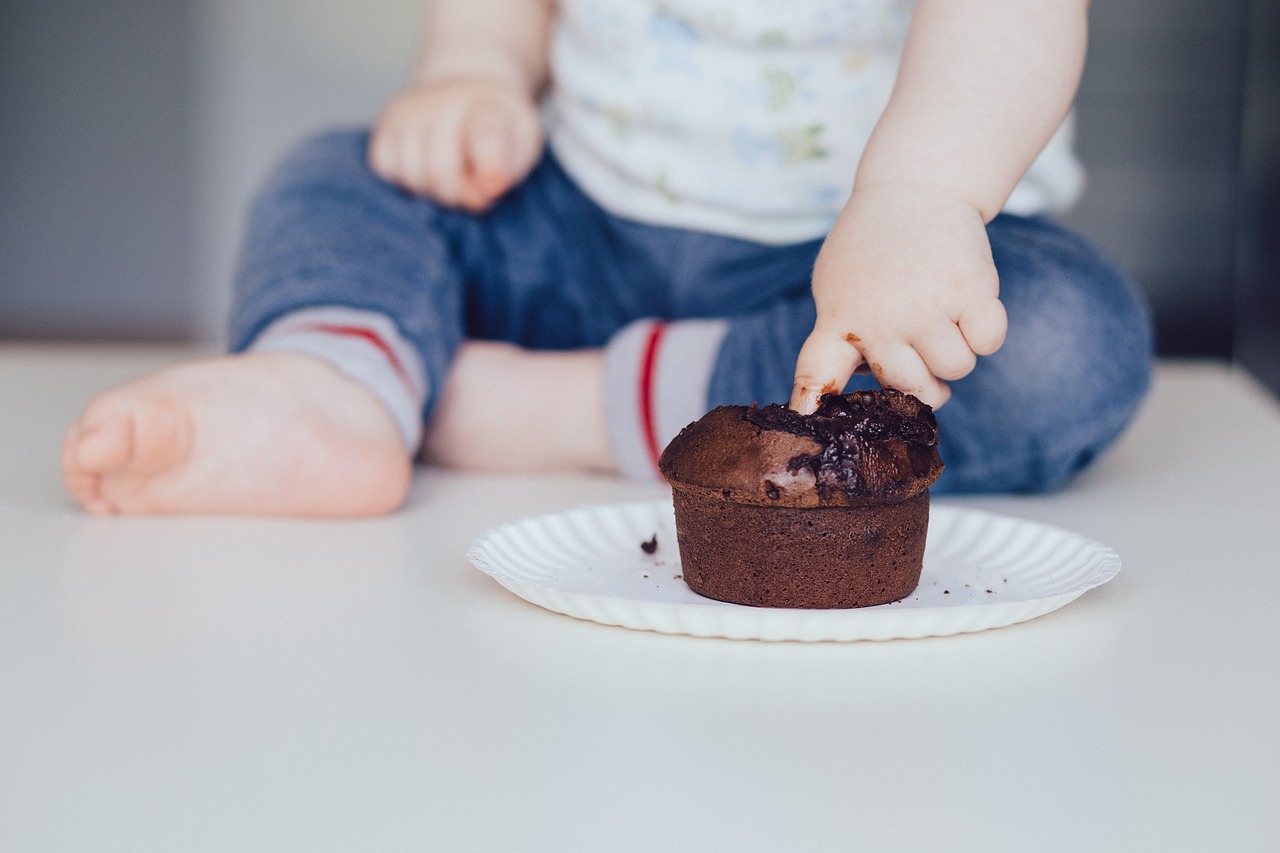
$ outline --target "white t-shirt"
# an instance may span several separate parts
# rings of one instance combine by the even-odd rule
[[[708,231],[766,243],[793,243],[824,236],[848,197],[861,152],[890,95],[913,3],[901,0],[561,0],[551,50],[553,81],[545,104],[550,144],[564,167],[599,204],[617,215],[648,223]],[[1010,198],[1005,210],[1022,214],[1062,211],[1075,201],[1083,184],[1082,171],[1072,152],[1069,120],[1044,150]]]

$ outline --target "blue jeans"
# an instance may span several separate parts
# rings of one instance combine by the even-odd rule
[[[705,393],[705,406],[787,401],[797,355],[816,318],[808,281],[821,240],[785,246],[764,245],[721,236],[643,224],[614,217],[585,196],[548,154],[523,183],[482,216],[453,211],[405,193],[374,176],[365,165],[366,133],[338,132],[311,139],[281,165],[253,209],[238,276],[232,347],[241,351],[271,321],[294,310],[332,304],[387,314],[421,355],[431,388],[439,389],[460,343],[469,338],[504,340],[532,348],[605,347],[617,332],[639,318],[726,318],[728,325]],[[1147,388],[1153,356],[1149,311],[1133,284],[1084,240],[1043,219],[1000,215],[987,227],[1010,327],[1004,346],[952,386],[952,400],[937,411],[945,470],[935,492],[1044,491],[1061,485],[1103,451],[1130,420]],[[856,375],[849,388],[873,386],[871,378]],[[422,414],[429,418],[436,399],[433,393]]]

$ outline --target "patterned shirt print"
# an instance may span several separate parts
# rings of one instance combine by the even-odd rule
[[[551,146],[566,169],[601,205],[621,216],[655,224],[696,229],[770,243],[796,242],[824,236],[848,196],[861,152],[888,99],[913,6],[908,0],[562,0],[552,43],[552,82],[545,106]],[[1029,214],[1071,201],[1079,188],[1080,173],[1064,132],[1047,150],[1049,168],[1038,162],[1009,205]]]

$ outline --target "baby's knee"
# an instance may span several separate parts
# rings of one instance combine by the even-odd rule
[[[274,171],[268,186],[268,192],[324,186],[382,183],[367,166],[368,132],[361,130],[332,130],[311,136],[298,144],[286,154]]]
[[[358,130],[338,130],[315,135],[300,143],[282,159],[254,200],[249,221],[250,238],[263,235],[277,242],[284,235],[306,234],[322,248],[356,235],[376,235],[380,244],[392,240],[412,242],[421,231],[439,232],[453,221],[451,212],[429,201],[409,195],[376,175],[367,164],[368,132]]]
[[[1150,311],[1143,296],[1132,281],[1084,241],[1063,234],[1064,246],[1036,271],[1036,280],[1021,287],[1022,293],[1005,296],[1010,318],[1009,352],[1033,371],[1045,371],[1045,381],[1055,381],[1119,393],[1145,390],[1152,357],[1153,339]]]
[[[1031,310],[1024,306],[1013,316],[1005,347],[992,360],[1006,391],[1006,404],[1021,412],[1019,420],[1029,428],[1023,442],[1029,468],[1024,490],[1039,491],[1055,489],[1092,463],[1112,443],[1135,414],[1148,389],[1153,361],[1151,324],[1146,305],[1128,280],[1112,269],[1093,270],[1088,280],[1063,275],[1046,290],[1046,297]]]

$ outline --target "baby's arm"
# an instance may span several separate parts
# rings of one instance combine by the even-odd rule
[[[894,92],[863,153],[850,199],[822,246],[812,278],[818,318],[798,357],[791,407],[812,413],[821,392],[841,389],[856,368],[865,362],[882,385],[910,392],[936,407],[950,396],[944,381],[967,376],[979,356],[995,352],[1004,341],[1006,320],[985,228],[1069,110],[1082,72],[1086,40],[1087,0],[920,0],[912,19]]]
[[[374,126],[369,149],[369,164],[378,175],[411,191],[446,204],[479,211],[485,209],[529,172],[541,152],[542,130],[534,102],[547,77],[547,42],[552,0],[433,0],[426,9],[420,55],[411,84],[386,106]]]

